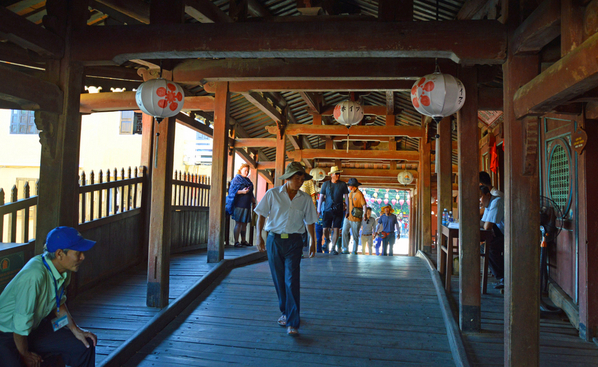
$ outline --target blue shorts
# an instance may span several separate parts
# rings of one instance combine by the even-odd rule
[[[342,211],[338,213],[336,213],[330,210],[327,211],[324,211],[323,215],[322,213],[322,224],[323,228],[338,228],[338,229],[342,228],[342,225],[344,220],[344,216]]]

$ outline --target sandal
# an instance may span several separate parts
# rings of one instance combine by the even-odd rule
[[[243,246],[248,246],[246,247],[254,246],[246,241],[242,241],[241,244]]]
[[[287,329],[287,334],[290,336],[298,336],[299,334],[298,329],[290,326]]]
[[[237,241],[234,245],[234,247],[239,248],[244,246],[242,245],[238,242]]]
[[[286,326],[286,321],[287,323],[286,316],[284,315],[280,315],[282,316],[278,319],[277,323],[281,326]]]

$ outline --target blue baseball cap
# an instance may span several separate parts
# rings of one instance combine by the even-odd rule
[[[97,242],[83,238],[77,230],[71,227],[65,226],[59,226],[49,232],[46,239],[46,248],[48,252],[54,252],[60,249],[64,250],[65,249],[84,252],[92,248]]]

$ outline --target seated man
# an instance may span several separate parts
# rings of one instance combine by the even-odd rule
[[[490,270],[494,276],[499,281],[495,284],[495,288],[500,289],[504,288],[504,202],[502,197],[496,196],[492,196],[488,187],[480,185],[480,200],[481,206],[485,209],[482,219],[482,228],[486,230],[492,230],[493,238],[486,241],[486,247]]]
[[[0,357],[3,367],[40,366],[44,360],[59,355],[65,363],[72,367],[95,367],[95,349],[97,338],[93,333],[83,330],[76,325],[67,308],[65,290],[70,281],[70,272],[77,272],[85,257],[83,252],[88,250],[94,246],[95,241],[84,239],[73,227],[58,227],[49,232],[46,241],[44,254],[33,257],[12,280],[0,295]]]

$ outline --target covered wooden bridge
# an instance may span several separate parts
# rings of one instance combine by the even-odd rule
[[[116,331],[106,364],[217,365],[226,363],[267,364],[299,354],[296,365],[498,364],[511,366],[596,365],[595,337],[598,331],[597,192],[590,170],[598,151],[588,140],[598,136],[598,63],[598,0],[543,0],[440,0],[435,3],[417,0],[180,0],[10,1],[1,2],[0,107],[34,111],[42,148],[39,190],[33,197],[0,207],[10,229],[0,253],[25,259],[41,251],[47,231],[58,225],[73,226],[102,245],[93,248],[69,293],[76,314],[93,321],[102,311],[84,301],[116,289],[126,270],[141,284],[112,294],[122,307],[145,302],[131,317],[130,333]],[[269,297],[264,263],[238,267],[261,259],[255,252],[229,262],[224,201],[227,181],[233,176],[235,151],[251,166],[259,196],[275,185],[288,160],[303,161],[307,167],[341,166],[346,177],[357,177],[365,186],[410,189],[412,196],[409,258],[320,258],[304,261],[307,334],[295,344],[279,337],[264,310],[276,304]],[[79,178],[81,114],[138,109],[133,88],[160,75],[183,86],[185,93],[183,112],[159,123],[143,115],[142,170],[123,181],[95,182]],[[493,184],[505,193],[505,295],[481,293],[478,171],[489,171],[494,159]],[[409,93],[415,80],[437,69],[461,79],[468,94],[462,110],[436,124],[413,110]],[[178,122],[213,138],[213,164],[210,178],[173,174],[174,128]],[[458,276],[453,276],[453,293],[443,291],[437,273],[425,270],[431,257],[442,271],[437,241],[443,229],[433,207],[458,212]],[[555,222],[562,231],[548,250],[549,285],[545,294],[540,287],[540,196],[552,198],[562,213]],[[361,102],[367,117],[348,131],[331,117],[333,106],[348,97]],[[188,265],[198,273],[184,284],[185,273],[173,274],[175,253],[199,256],[201,265]],[[549,299],[564,310],[570,323],[540,318],[542,299]],[[13,224],[19,211],[35,206],[35,236]],[[120,210],[94,209],[93,196],[116,199],[119,188]],[[400,185],[395,178],[403,170],[411,170],[417,180],[411,185]],[[182,325],[171,324],[167,314],[185,315]],[[286,346],[250,352],[252,344]],[[172,347],[174,359],[152,359]],[[82,86],[102,87],[102,93],[87,94]],[[330,268],[347,276],[333,283]],[[485,306],[505,309],[499,317]],[[483,344],[490,332],[496,342]],[[236,318],[244,311],[248,317],[241,322]],[[127,362],[115,356],[135,356]],[[397,306],[380,306],[381,300]]]

